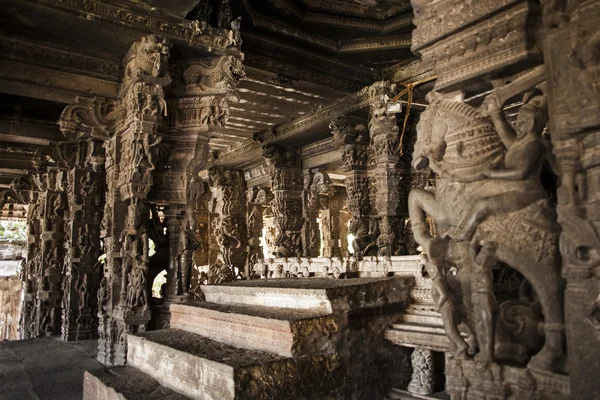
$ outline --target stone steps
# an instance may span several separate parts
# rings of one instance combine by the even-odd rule
[[[105,369],[90,371],[86,371],[84,375],[84,385],[83,400],[189,400],[189,397],[185,396],[163,386],[155,379],[133,367],[128,366],[112,368],[109,370]]]
[[[264,352],[242,349],[214,341],[196,334],[176,329],[167,329],[128,336],[128,365],[139,370],[166,387],[195,399],[218,400],[250,398],[296,398],[309,395],[330,392],[342,384],[344,377],[342,360],[335,354],[325,354],[296,358],[287,358]],[[316,375],[321,379],[313,379]]]
[[[221,285],[209,285],[201,287],[207,302],[225,305],[247,305],[312,311],[329,314],[364,308],[377,307],[406,301],[409,288],[406,278],[398,277],[385,278],[343,279],[338,280],[323,278],[297,279],[289,279],[285,278],[277,279],[242,281]]]
[[[148,396],[132,397],[136,392],[120,387],[121,381],[112,375],[98,374],[85,377],[91,399],[153,399],[153,392],[176,393],[189,398],[206,400],[247,399],[343,399],[350,393],[362,392],[372,394],[372,374],[377,365],[369,357],[385,348],[386,363],[392,364],[405,353],[400,348],[388,349],[381,335],[385,328],[398,320],[399,313],[404,311],[410,300],[411,279],[399,277],[370,279],[271,279],[202,287],[207,301],[199,303],[173,304],[170,309],[170,329],[127,335],[127,368],[115,369],[118,375],[141,375],[140,382],[146,382]],[[343,362],[340,354],[353,359],[347,363]],[[377,332],[378,339],[369,336],[369,332]],[[364,343],[370,343],[371,348],[363,349]],[[368,361],[370,366],[361,368],[362,363]]]
[[[258,306],[247,306],[225,305],[204,302],[192,304],[175,304],[171,306],[171,328],[182,330],[200,335],[222,343],[246,349],[264,351],[285,357],[292,357],[320,353],[328,353],[333,352],[331,336],[339,332],[339,326],[338,317],[331,314],[323,314],[309,310],[278,309]]]

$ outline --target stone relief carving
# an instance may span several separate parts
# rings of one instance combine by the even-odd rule
[[[415,348],[411,356],[411,362],[413,369],[411,380],[408,387],[409,392],[424,395],[428,395],[434,392],[433,383],[433,376],[434,372],[433,367],[433,355],[431,350],[419,348]]]
[[[185,86],[185,91],[189,93],[224,90],[232,90],[236,89],[239,80],[245,78],[246,74],[242,62],[244,58],[236,55],[225,55],[227,56],[218,57],[211,59],[199,61],[191,65],[183,71],[183,79]]]
[[[564,330],[561,301],[562,281],[558,270],[556,217],[541,183],[539,173],[547,150],[540,136],[547,119],[544,96],[526,96],[513,131],[499,111],[503,101],[491,94],[484,102],[484,108],[476,109],[459,100],[433,97],[430,105],[421,117],[412,165],[420,169],[428,167],[441,176],[434,193],[418,189],[412,189],[409,199],[411,222],[416,241],[422,245],[429,258],[428,270],[433,280],[445,326],[453,347],[452,351],[456,359],[468,358],[467,351],[475,351],[460,335],[455,300],[457,294],[449,287],[459,281],[463,288],[460,297],[471,304],[472,331],[479,348],[475,361],[487,362],[495,360],[495,349],[500,345],[494,336],[498,309],[492,289],[491,269],[495,263],[502,262],[519,271],[531,284],[538,298],[544,314],[545,342],[543,348],[528,362],[531,369],[560,372]],[[425,220],[425,213],[431,216],[439,233],[432,237]],[[523,88],[523,80],[517,80],[511,84]],[[497,88],[496,93],[508,90]]]

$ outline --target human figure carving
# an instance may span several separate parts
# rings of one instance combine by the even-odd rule
[[[434,239],[438,242],[431,247],[436,251],[428,255],[428,259],[425,264],[425,268],[432,282],[431,295],[435,305],[436,311],[440,312],[445,322],[445,327],[446,333],[450,341],[450,345],[453,356],[458,359],[463,359],[467,358],[468,345],[461,335],[458,328],[459,324],[458,318],[456,314],[456,308],[451,296],[446,282],[444,265],[445,259],[445,253],[447,249],[447,242],[442,239]]]

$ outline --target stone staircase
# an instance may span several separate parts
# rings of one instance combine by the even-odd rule
[[[395,365],[407,365],[407,355],[397,346],[387,346],[383,336],[384,329],[397,321],[409,300],[410,279],[397,277],[378,279],[270,279],[202,287],[207,302],[171,305],[171,329],[128,335],[127,366],[86,373],[84,379],[84,400],[133,399],[321,399],[370,398],[379,391],[384,395],[386,382],[403,371],[392,371]]]

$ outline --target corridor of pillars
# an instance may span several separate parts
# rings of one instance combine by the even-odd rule
[[[395,114],[388,114],[381,99],[370,105],[368,121],[348,116],[337,117],[330,121],[329,131],[342,158],[342,179],[332,180],[326,168],[304,168],[300,148],[274,144],[262,144],[262,159],[266,176],[264,185],[248,186],[243,170],[210,165],[209,139],[213,133],[222,131],[229,116],[230,103],[236,101],[236,77],[244,75],[239,49],[231,48],[216,61],[172,59],[168,40],[151,35],[133,43],[123,59],[124,76],[120,84],[118,100],[80,97],[65,109],[58,124],[65,140],[36,157],[36,172],[14,182],[13,188],[29,206],[27,262],[23,273],[22,338],[60,335],[64,340],[99,339],[99,361],[109,366],[126,363],[127,334],[169,326],[170,305],[199,298],[201,284],[217,284],[236,280],[287,276],[281,271],[267,272],[260,265],[265,257],[290,259],[387,257],[405,254],[404,232],[406,188],[401,185],[409,170],[397,156],[399,133]],[[373,100],[391,97],[395,88],[385,81],[371,86]],[[166,276],[159,300],[152,297],[154,280]],[[222,74],[234,67],[237,75]]]

